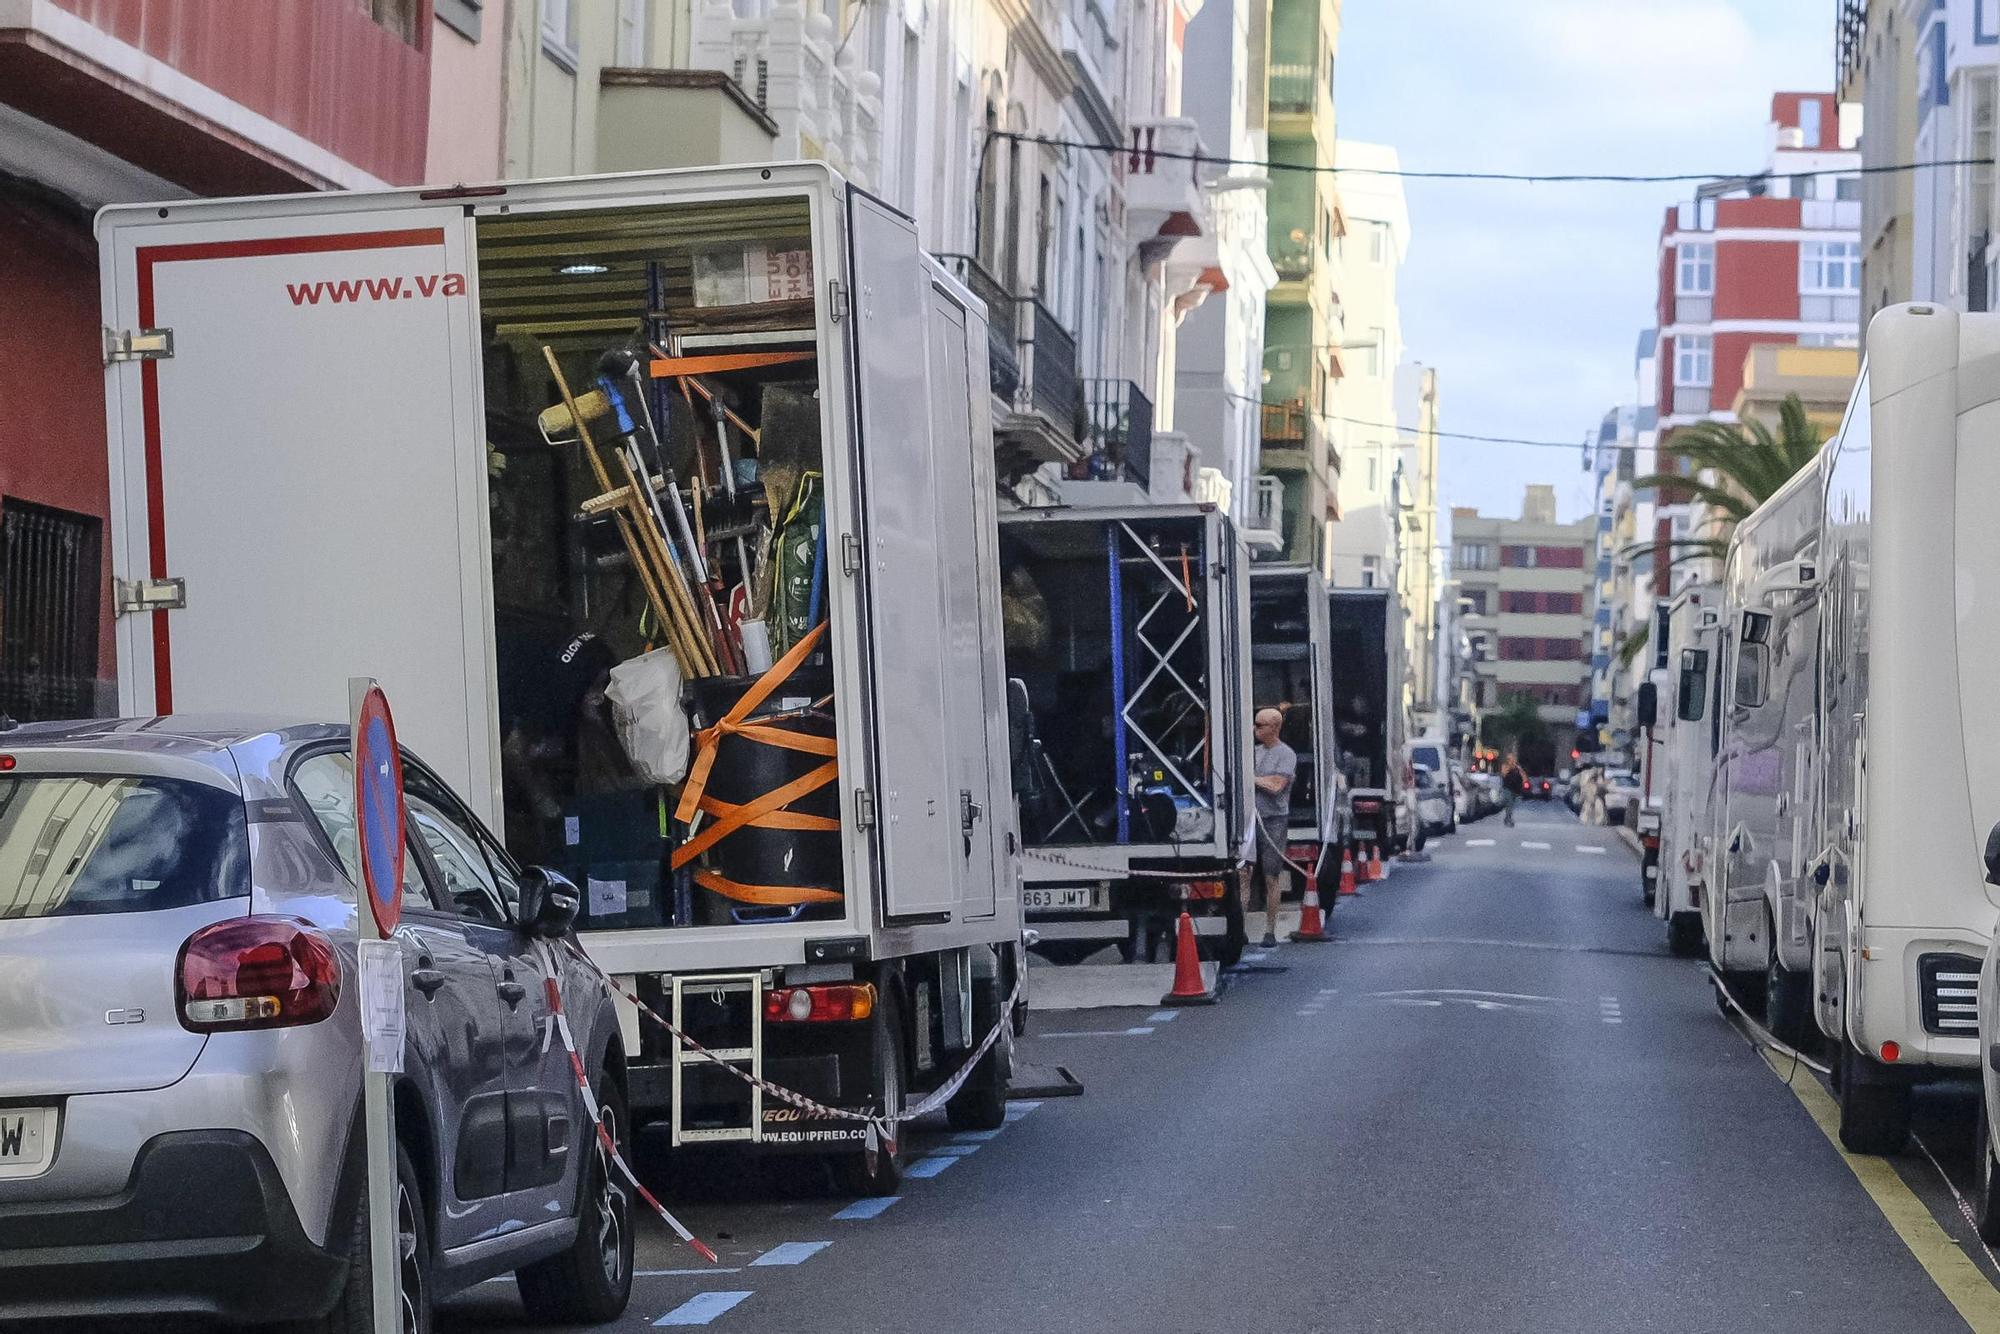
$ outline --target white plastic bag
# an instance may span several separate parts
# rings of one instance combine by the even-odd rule
[[[663,647],[612,667],[605,697],[610,704],[620,743],[636,771],[651,784],[668,787],[681,781],[690,766],[690,726],[681,704],[682,673],[670,650]]]

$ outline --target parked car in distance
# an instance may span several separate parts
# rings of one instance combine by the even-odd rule
[[[1462,765],[1453,760],[1450,766],[1451,791],[1456,822],[1461,824],[1476,820],[1483,812],[1479,811],[1477,790]]]
[[[1448,777],[1432,769],[1416,766],[1413,770],[1418,818],[1426,834],[1435,835],[1453,831],[1456,825]]]
[[[1637,775],[1627,769],[1614,769],[1603,772],[1603,796],[1606,824],[1621,825],[1635,821],[1638,805],[1642,798],[1642,787]]]
[[[1549,800],[1553,798],[1556,788],[1556,781],[1552,776],[1533,776],[1529,778],[1526,796],[1538,800]]]
[[[191,1313],[230,1321],[287,1322],[340,1334],[369,1324],[356,911],[357,824],[347,725],[174,717],[28,725],[0,732],[0,866],[0,1027],[8,1049],[0,1074],[0,1314],[27,1319]],[[567,937],[579,905],[576,888],[554,872],[516,865],[443,783],[411,755],[404,759],[408,840],[400,946],[408,1007],[404,1069],[392,1083],[399,1147],[395,1209],[406,1328],[425,1334],[436,1299],[511,1271],[533,1320],[598,1324],[624,1312],[633,1274],[633,1200],[592,1132],[566,1051],[539,1038],[553,1029],[547,981],[554,981],[614,1143],[625,1143],[624,1054],[604,980],[552,943]]]

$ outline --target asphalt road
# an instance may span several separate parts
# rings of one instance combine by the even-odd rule
[[[1219,1007],[1176,1011],[1095,1011],[1036,1016],[1023,1054],[1076,1071],[1084,1097],[1015,1104],[1009,1126],[987,1138],[954,1138],[941,1125],[918,1132],[919,1176],[887,1208],[850,1210],[809,1166],[726,1167],[673,1185],[682,1216],[723,1255],[713,1272],[654,1225],[644,1235],[632,1309],[616,1329],[694,1326],[871,1334],[1260,1331],[1533,1331],[1942,1331],[1969,1327],[1934,1279],[1940,1247],[1975,1277],[1960,1304],[2000,1303],[1979,1273],[1992,1272],[1937,1168],[1915,1152],[1870,1190],[1813,1121],[1806,1104],[1715,1006],[1699,965],[1667,955],[1659,923],[1639,906],[1636,860],[1611,830],[1582,828],[1558,805],[1528,804],[1514,830],[1491,818],[1433,844],[1434,858],[1340,903],[1330,946],[1285,945],[1234,978]],[[448,1331],[526,1330],[510,1283],[496,1282],[452,1303],[440,1323]],[[1947,1092],[1925,1099],[1925,1143],[1956,1150],[1967,1135],[1968,1102]],[[1930,1239],[1927,1265],[1877,1202],[1900,1189],[1914,1212],[1901,1225]],[[1963,1174],[1963,1154],[1939,1153],[1946,1171]]]

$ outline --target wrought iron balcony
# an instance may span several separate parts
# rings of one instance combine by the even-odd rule
[[[1091,451],[1091,472],[1094,477],[1110,480],[1129,480],[1150,489],[1153,436],[1153,404],[1137,384],[1126,380],[1091,379],[1082,382]]]
[[[1077,372],[1077,352],[1074,339],[1039,299],[1027,296],[1018,300],[1022,376],[1014,399],[1017,411],[1038,413],[1057,429],[1075,437],[1081,406],[1081,384]]]
[[[1004,402],[1013,403],[1021,382],[1021,368],[1017,350],[1018,300],[973,256],[961,254],[940,254],[935,257],[955,277],[984,302],[987,308],[990,382],[991,391]]]

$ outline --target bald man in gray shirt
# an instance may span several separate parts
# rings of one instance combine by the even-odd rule
[[[1296,778],[1298,762],[1295,751],[1280,739],[1284,716],[1278,708],[1258,709],[1253,721],[1255,748],[1254,779],[1256,814],[1259,827],[1254,866],[1264,883],[1264,907],[1266,926],[1262,947],[1274,947],[1283,890],[1289,878],[1285,854],[1290,808],[1290,794]]]

